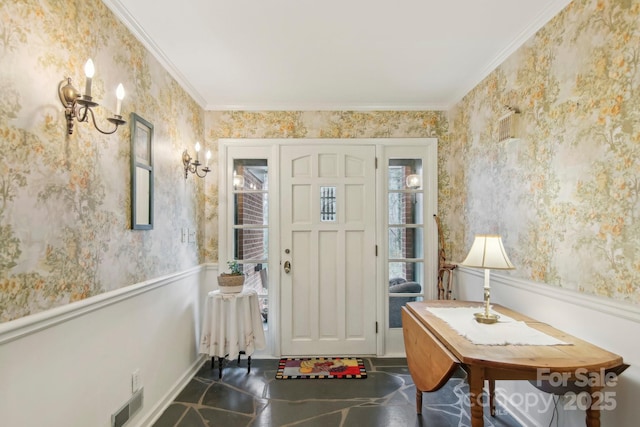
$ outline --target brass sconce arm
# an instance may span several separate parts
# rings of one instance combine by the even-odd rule
[[[182,155],[182,157],[185,173],[185,179],[187,179],[189,171],[190,172],[203,179],[209,171],[210,172],[211,170],[208,165],[201,169],[198,168],[202,165],[197,159],[193,160],[191,156],[189,155],[187,150],[185,149]]]
[[[88,122],[88,113],[90,114],[93,124],[96,129],[103,134],[112,134],[116,132],[119,126],[124,124],[127,122],[119,115],[115,115],[112,117],[107,118],[107,120],[115,125],[114,129],[110,131],[104,131],[98,126],[96,122],[94,113],[92,109],[87,106],[83,106],[78,109],[78,114],[82,114],[82,118],[78,118],[78,122]],[[80,99],[78,102],[80,103]]]
[[[65,115],[67,123],[67,129],[69,135],[73,134],[74,118],[79,122],[89,122],[89,115],[94,126],[101,134],[112,134],[116,132],[118,127],[126,123],[120,114],[121,101],[124,96],[124,91],[121,84],[118,88],[117,94],[118,100],[118,107],[115,115],[106,119],[116,127],[110,131],[103,131],[97,124],[93,108],[100,105],[93,101],[91,96],[87,94],[82,96],[78,90],[72,85],[71,78],[67,78],[59,83],[58,92],[60,100],[65,110]]]

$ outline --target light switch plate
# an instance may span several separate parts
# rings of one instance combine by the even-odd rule
[[[131,380],[132,392],[133,393],[134,393],[139,390],[141,386],[140,369],[136,369],[136,370],[132,372]]]

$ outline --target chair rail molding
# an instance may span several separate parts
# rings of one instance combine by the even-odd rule
[[[203,269],[203,264],[186,270],[152,279],[101,294],[45,311],[0,324],[0,345],[7,343],[52,327],[78,317],[134,297],[139,295],[170,284],[187,277],[200,273]]]
[[[496,272],[492,274],[492,283],[514,288],[522,291],[544,296],[604,313],[606,314],[640,323],[640,306],[622,301],[618,301],[597,296],[578,292],[574,290],[563,288],[529,280],[509,276]],[[483,277],[483,272],[478,269],[469,268],[462,266],[458,266],[457,272],[481,278]]]

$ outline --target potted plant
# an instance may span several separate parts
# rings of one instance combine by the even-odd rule
[[[219,288],[221,293],[238,293],[242,291],[245,277],[242,271],[242,266],[235,261],[228,261],[227,264],[231,273],[223,273],[218,276],[218,282]]]

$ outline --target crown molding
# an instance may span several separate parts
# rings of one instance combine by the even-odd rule
[[[361,104],[316,104],[311,103],[307,104],[208,104],[205,108],[206,111],[251,111],[255,112],[262,111],[395,111],[447,111],[449,106],[442,104],[421,104],[417,105],[389,104],[377,104],[373,105]]]
[[[532,21],[530,25],[522,29],[518,36],[514,39],[490,61],[476,75],[469,78],[466,82],[461,84],[460,89],[445,110],[451,110],[458,103],[474,88],[488,76],[492,72],[523,45],[545,25],[565,8],[573,0],[555,0]]]
[[[169,59],[149,35],[148,35],[123,4],[121,0],[102,0],[103,2],[125,26],[129,29],[136,39],[140,41],[145,47],[160,63],[177,82],[193,99],[197,103],[202,107],[206,104],[206,101],[179,70]]]
[[[448,103],[429,103],[412,105],[392,104],[361,104],[357,103],[339,104],[277,104],[207,104],[206,100],[191,84],[135,19],[124,5],[122,0],[101,0],[160,63],[186,92],[206,111],[449,111],[475,87],[527,41],[541,28],[569,4],[572,0],[555,0],[533,20],[530,25],[522,29],[518,36],[514,39],[491,60],[478,73],[461,83],[460,88]]]

